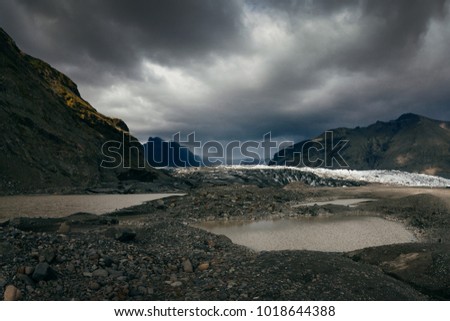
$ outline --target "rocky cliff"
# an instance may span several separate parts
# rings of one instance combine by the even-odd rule
[[[166,176],[151,168],[138,169],[137,164],[143,164],[143,149],[139,142],[129,134],[126,124],[121,120],[108,117],[98,112],[86,101],[81,97],[76,85],[72,80],[46,63],[22,52],[4,30],[0,29],[0,128],[2,135],[0,146],[0,193],[5,194],[44,192],[67,192],[111,183],[116,184],[122,179],[132,178],[137,179],[144,178],[147,182]],[[105,157],[102,153],[102,145],[108,141],[117,141],[121,148],[122,163],[117,153],[115,158],[107,158],[109,168],[101,167]]]

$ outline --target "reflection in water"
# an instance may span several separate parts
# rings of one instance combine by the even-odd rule
[[[417,238],[400,223],[388,221],[378,217],[348,216],[344,217],[325,217],[290,219],[270,220],[251,222],[231,222],[227,223],[207,222],[197,226],[201,228],[216,234],[223,234],[230,238],[234,243],[246,246],[257,251],[266,250],[274,250],[297,249],[336,252],[350,251],[367,247],[399,243],[415,242]]]
[[[365,198],[357,198],[353,199],[340,199],[327,201],[317,202],[301,203],[294,206],[293,207],[309,206],[313,206],[318,205],[316,206],[329,205],[340,205],[344,206],[355,207],[359,204],[361,203],[375,201],[375,199]]]
[[[0,218],[9,218],[22,216],[37,217],[63,217],[78,212],[86,212],[96,214],[101,214],[132,206],[141,204],[147,201],[173,196],[181,196],[185,194],[169,194],[155,193],[153,194],[136,194],[78,195],[37,195],[15,196],[4,196],[0,197]]]

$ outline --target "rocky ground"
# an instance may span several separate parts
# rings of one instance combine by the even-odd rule
[[[401,188],[372,185],[356,187],[312,187],[299,183],[291,183],[282,188],[278,186],[264,187],[237,184],[194,188],[186,196],[154,201],[99,217],[83,213],[60,219],[16,219],[0,223],[0,286],[4,299],[35,300],[440,300],[450,300],[450,266],[449,217],[448,190]],[[207,220],[234,220],[323,215],[373,215],[374,213],[403,222],[415,231],[423,242],[370,248],[348,253],[329,253],[305,251],[254,252],[244,247],[233,244],[228,238],[211,234],[192,226],[195,222]],[[351,197],[374,198],[380,200],[352,208],[334,205],[306,207],[297,207],[298,203]]]

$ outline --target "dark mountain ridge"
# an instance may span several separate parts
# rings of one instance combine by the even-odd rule
[[[116,184],[124,177],[130,177],[130,169],[136,179],[142,176],[147,181],[166,176],[150,167],[139,169],[137,164],[143,164],[143,148],[139,141],[129,134],[127,126],[122,120],[108,117],[98,112],[86,101],[81,97],[76,85],[72,80],[46,63],[23,53],[5,31],[0,28],[0,127],[2,134],[0,145],[0,194],[8,194],[44,192],[67,192],[108,183]],[[109,140],[124,144],[122,159],[107,158],[102,153],[102,145]],[[110,161],[107,168],[101,165],[105,159]]]
[[[158,137],[149,137],[148,141],[144,144],[145,158],[149,165],[155,167],[197,167],[201,165],[201,163],[191,151],[186,147],[181,145],[175,141],[165,141]]]
[[[412,113],[407,113],[394,120],[386,122],[379,121],[366,127],[346,128],[339,128],[323,133],[311,140],[306,140],[295,144],[289,148],[279,151],[272,159],[271,164],[321,167],[342,168],[336,153],[339,152],[349,169],[363,170],[372,169],[388,169],[422,173],[450,178],[450,122],[432,119]],[[299,154],[303,151],[303,159],[299,159]],[[329,140],[331,131],[333,135],[333,141]],[[309,152],[309,159],[305,155],[305,151]],[[322,164],[316,160],[326,160]],[[326,149],[332,153],[325,154]]]

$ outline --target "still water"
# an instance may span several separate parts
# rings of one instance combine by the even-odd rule
[[[206,222],[196,226],[213,233],[226,235],[236,244],[244,245],[256,251],[269,250],[281,250],[292,249],[337,252],[350,251],[367,247],[399,243],[413,242],[417,241],[412,232],[406,229],[401,223],[389,221],[379,217],[355,216],[345,216],[343,217],[321,217],[290,219],[265,220],[250,222]]]
[[[63,217],[78,212],[86,212],[94,214],[101,214],[110,212],[132,206],[141,204],[145,202],[172,196],[181,196],[185,194],[175,194],[154,193],[150,194],[100,194],[90,195],[46,195],[4,196],[0,197],[0,219],[22,216],[35,217]]]
[[[298,204],[293,207],[297,207],[306,206],[308,207],[310,206],[335,205],[339,205],[344,206],[355,207],[361,203],[375,201],[375,199],[363,198],[356,198],[354,199],[340,199],[328,201],[315,202],[303,203]]]

